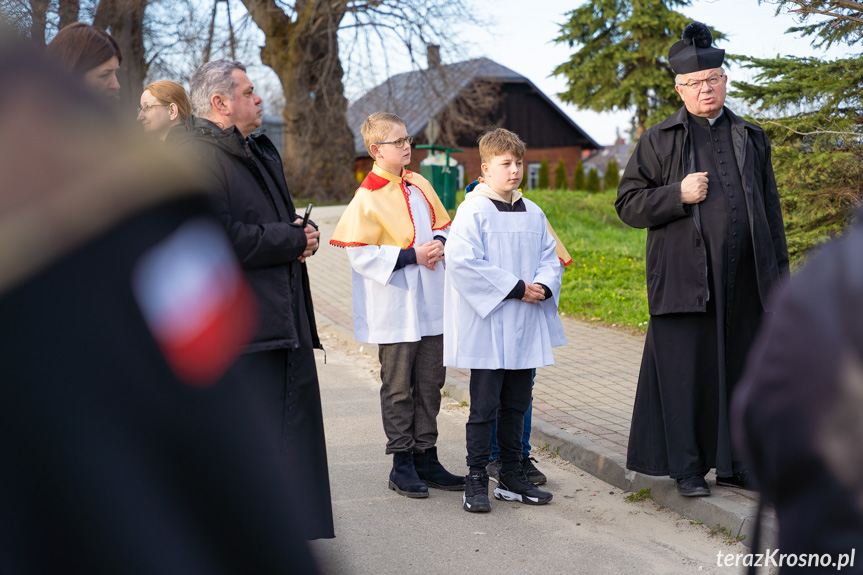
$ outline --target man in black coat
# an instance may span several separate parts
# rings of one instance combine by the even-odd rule
[[[615,205],[621,220],[634,227],[647,228],[647,285],[650,320],[635,401],[628,451],[627,468],[650,475],[668,475],[677,480],[678,492],[685,496],[703,496],[711,493],[703,475],[715,467],[718,485],[749,487],[745,471],[733,449],[728,426],[729,400],[764,312],[769,310],[768,295],[789,272],[783,221],[772,166],[770,144],[762,129],[739,118],[724,106],[727,78],[722,67],[725,51],[712,47],[712,37],[706,25],[692,22],[669,51],[669,61],[676,74],[676,89],[685,104],[678,112],[643,133],[624,172]]]
[[[319,233],[312,223],[303,228],[289,194],[279,153],[268,137],[251,133],[261,125],[261,101],[240,62],[221,60],[205,63],[192,77],[190,86],[193,114],[184,125],[174,127],[166,140],[196,157],[205,186],[213,191],[217,209],[257,298],[260,311],[258,331],[237,367],[247,374],[247,384],[258,387],[270,400],[273,421],[281,431],[281,441],[286,454],[296,454],[285,461],[299,485],[297,496],[305,520],[306,535],[309,539],[334,537],[321,401],[313,348],[322,348],[317,336],[305,259],[316,253]]]

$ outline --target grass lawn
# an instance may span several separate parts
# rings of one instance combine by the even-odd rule
[[[615,191],[597,194],[569,191],[533,190],[525,195],[541,207],[572,257],[573,263],[566,268],[560,300],[560,311],[571,317],[642,332],[646,331],[648,318],[645,278],[645,252],[646,230],[634,229],[620,221],[614,209]],[[457,194],[457,202],[463,200],[464,192]]]

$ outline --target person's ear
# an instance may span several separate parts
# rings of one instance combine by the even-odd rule
[[[177,104],[171,103],[168,106],[169,116],[169,120],[174,121],[178,116],[178,109],[176,105]]]
[[[379,154],[380,147],[376,144],[371,144],[369,148],[372,157],[376,159],[380,157],[380,152]]]
[[[216,94],[211,97],[211,105],[213,109],[218,113],[225,116],[230,116],[230,111],[225,100],[221,94]]]
[[[489,170],[488,165],[489,164],[483,163],[481,165],[481,171],[483,174],[487,174]]]
[[[675,84],[675,91],[679,94],[682,99],[683,97],[683,89],[681,85]]]

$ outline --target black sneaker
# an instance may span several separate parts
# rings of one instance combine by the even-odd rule
[[[488,489],[489,475],[485,472],[474,472],[466,475],[465,490],[463,496],[463,510],[476,513],[491,511],[491,505],[488,496]]]
[[[757,490],[752,479],[746,471],[742,471],[737,473],[736,473],[730,477],[721,477],[717,476],[716,483],[719,486],[723,486],[743,489],[753,491]]]
[[[528,481],[535,485],[542,485],[546,484],[547,480],[546,476],[540,471],[536,467],[533,463],[535,459],[527,455],[522,457],[521,464]]]
[[[710,496],[710,490],[708,485],[703,476],[697,475],[675,480],[678,493],[682,496],[689,497],[693,497]]]
[[[490,479],[494,480],[497,484],[499,481],[500,472],[502,464],[500,457],[489,462],[487,469],[488,474]]]
[[[549,503],[553,497],[552,493],[541,490],[534,485],[529,481],[524,473],[523,469],[520,468],[516,471],[501,474],[498,486],[494,491],[494,497],[497,499],[503,499],[509,501],[518,501],[530,505],[543,505]]]

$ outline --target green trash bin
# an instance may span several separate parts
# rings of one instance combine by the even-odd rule
[[[458,175],[457,170],[453,167],[449,166],[450,152],[462,152],[460,149],[429,145],[417,145],[416,149],[426,149],[438,151],[444,151],[446,155],[444,166],[432,165],[420,165],[420,174],[431,182],[434,189],[438,195],[444,207],[449,210],[455,209],[456,205],[456,192],[458,181]]]
[[[449,167],[449,174],[446,173],[448,169],[444,166],[430,165],[420,165],[420,171],[421,175],[431,182],[432,186],[438,195],[445,208],[449,210],[455,208],[455,199],[457,179],[457,171]]]

